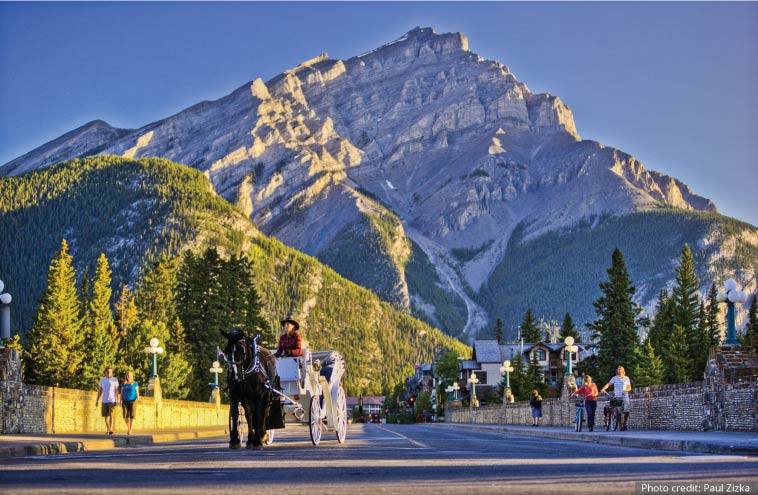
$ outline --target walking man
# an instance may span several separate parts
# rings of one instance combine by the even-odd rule
[[[105,376],[100,379],[98,393],[96,400],[96,408],[102,396],[101,414],[105,421],[108,436],[113,434],[113,418],[112,414],[117,402],[119,386],[118,380],[113,375],[113,371],[111,367],[105,368]]]
[[[632,389],[630,380],[625,374],[625,370],[623,366],[618,366],[617,373],[602,389],[602,391],[606,391],[612,384],[614,388],[614,397],[622,399],[623,421],[621,428],[622,431],[627,430],[627,424],[631,405],[629,395],[629,393]]]

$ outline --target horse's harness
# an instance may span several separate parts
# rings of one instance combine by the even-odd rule
[[[244,382],[250,376],[256,373],[260,373],[264,376],[266,388],[270,388],[270,379],[269,374],[261,362],[257,343],[259,336],[254,337],[250,343],[252,346],[247,345],[250,339],[243,333],[232,346],[229,358],[224,353],[219,350],[216,352],[227,362],[229,379],[239,382]],[[242,360],[237,362],[237,344],[241,341],[246,341],[242,346]],[[244,363],[249,360],[249,365],[244,368]],[[252,352],[252,359],[247,355]],[[250,347],[253,350],[249,351]]]

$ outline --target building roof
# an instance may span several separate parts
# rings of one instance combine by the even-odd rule
[[[500,362],[501,354],[499,347],[498,341],[493,339],[494,340],[475,340],[474,345],[474,350],[473,359],[481,363]]]

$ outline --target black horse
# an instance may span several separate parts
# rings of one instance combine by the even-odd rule
[[[234,330],[230,333],[221,332],[227,339],[227,344],[224,349],[224,356],[227,362],[227,380],[230,402],[230,448],[238,449],[242,446],[238,428],[239,412],[239,403],[243,407],[248,427],[248,438],[246,447],[258,450],[262,449],[266,431],[266,422],[272,397],[271,389],[275,374],[275,360],[270,351],[257,345],[258,336],[251,340],[243,331]]]

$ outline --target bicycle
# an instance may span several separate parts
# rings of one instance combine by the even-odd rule
[[[583,424],[585,420],[585,399],[582,397],[576,397],[573,399],[576,410],[575,415],[575,432],[581,432],[582,430]]]
[[[623,399],[611,396],[606,392],[602,392],[603,396],[609,399],[603,409],[604,421],[604,426],[606,431],[612,430],[613,431],[617,431],[619,427],[623,412]]]

